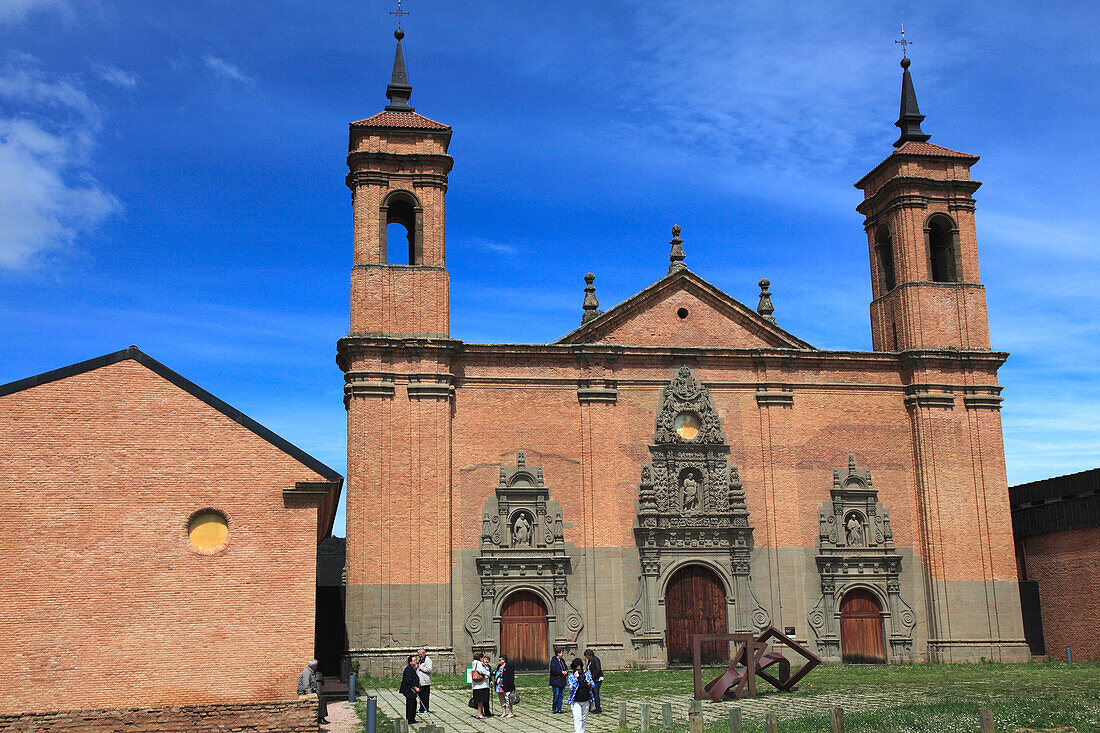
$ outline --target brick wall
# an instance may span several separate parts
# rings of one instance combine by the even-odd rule
[[[297,676],[313,653],[317,504],[297,499],[285,501],[282,492],[298,481],[326,480],[281,450],[137,362],[130,359],[0,397],[0,554],[5,566],[0,578],[0,655],[11,672],[0,687],[0,713],[79,709],[281,701],[295,698]],[[228,517],[229,535],[226,550],[208,556],[192,550],[185,528],[193,511],[214,507]]]
[[[1071,647],[1075,659],[1100,659],[1100,638],[1096,635],[1100,625],[1100,560],[1100,527],[1087,528],[1028,537],[1024,539],[1024,560],[1027,578],[1038,582],[1046,651],[1053,658],[1064,658],[1066,645]]]
[[[317,729],[317,704],[314,699],[290,702],[244,705],[221,705],[43,712],[19,715],[0,715],[0,732],[11,733],[124,733],[154,730],[158,733],[220,733],[224,731],[248,731],[252,733],[315,733]]]

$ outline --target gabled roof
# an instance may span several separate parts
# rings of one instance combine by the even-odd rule
[[[0,386],[0,397],[77,375],[126,360],[132,359],[239,424],[330,481],[342,485],[343,476],[273,432],[167,367],[142,352],[134,345],[126,349],[50,371]]]
[[[396,128],[401,129],[439,131],[451,131],[451,126],[437,122],[414,112],[383,111],[365,119],[349,123],[351,127]]]
[[[751,337],[760,342],[761,347],[815,350],[813,346],[784,330],[711,284],[687,268],[677,270],[559,339],[556,344],[598,343],[607,340],[618,330],[678,292],[687,291]],[[631,344],[660,346],[665,344]],[[669,343],[670,347],[679,345]]]

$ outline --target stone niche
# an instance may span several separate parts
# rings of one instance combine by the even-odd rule
[[[859,588],[868,591],[878,600],[881,609],[888,663],[913,661],[913,631],[917,619],[912,608],[902,597],[902,556],[895,550],[889,512],[878,500],[878,492],[872,488],[871,471],[857,468],[853,457],[849,455],[847,470],[834,470],[831,497],[819,510],[819,534],[816,560],[821,586],[821,596],[807,618],[816,636],[816,644],[821,658],[830,661],[841,661],[841,613],[839,602],[848,591]]]
[[[665,661],[665,635],[664,592],[674,573],[688,565],[702,565],[715,573],[725,587],[729,632],[744,632],[762,629],[771,624],[770,614],[759,604],[750,586],[750,562],[753,533],[737,468],[728,464],[729,448],[722,429],[722,423],[706,386],[696,380],[693,370],[682,365],[659,399],[653,443],[648,446],[651,459],[641,470],[634,533],[639,552],[641,571],[634,604],[627,610],[623,622],[640,662],[649,666],[662,666]]]
[[[568,580],[572,572],[570,549],[563,539],[564,525],[559,503],[550,499],[550,489],[545,485],[542,466],[527,466],[525,451],[517,451],[515,465],[501,465],[495,494],[486,501],[483,514],[479,556],[475,560],[481,591],[481,600],[465,619],[464,626],[473,651],[495,652],[500,636],[501,608],[506,597],[515,591],[524,590],[535,593],[547,607],[549,640],[553,646],[569,649],[576,648],[578,635],[584,625],[581,613],[569,600]]]

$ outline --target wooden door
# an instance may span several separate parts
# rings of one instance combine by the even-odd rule
[[[692,652],[691,639],[694,633],[727,633],[727,601],[722,583],[713,571],[698,565],[688,565],[675,573],[668,583],[665,599],[666,619],[666,639],[669,664],[692,664]],[[729,660],[729,646],[727,642],[707,642],[701,648],[703,664],[712,664]]]
[[[548,616],[546,607],[538,596],[528,591],[517,591],[506,598],[501,611],[501,628],[500,653],[507,655],[510,662],[518,669],[542,669],[548,665],[550,653],[548,639]]]
[[[841,642],[842,660],[846,663],[877,664],[886,663],[882,615],[879,603],[875,596],[867,590],[855,589],[845,594],[840,603],[841,617]]]

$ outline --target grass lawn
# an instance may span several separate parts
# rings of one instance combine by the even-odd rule
[[[1021,731],[1100,732],[1100,662],[1067,664],[1063,662],[1017,664],[927,664],[908,666],[822,665],[808,675],[795,693],[766,692],[758,699],[779,713],[781,733],[804,733],[828,731],[827,710],[841,698],[851,698],[852,703],[839,702],[844,708],[847,732],[904,733],[958,731],[978,731],[978,707],[988,707],[993,711],[997,731]],[[635,671],[607,672],[601,692],[608,715],[615,715],[620,699],[635,707],[655,696],[689,700],[693,692],[691,670]],[[528,701],[549,697],[546,674],[518,674],[517,687]],[[719,707],[706,702],[703,709],[708,733],[728,733],[728,702]],[[435,674],[432,689],[465,689],[464,676]],[[764,731],[762,715],[744,715],[745,732]],[[397,678],[373,678],[362,681],[365,688],[399,686]],[[704,682],[714,678],[720,670],[705,670]],[[674,729],[674,733],[686,732],[686,724]],[[761,679],[761,690],[773,689]],[[659,720],[659,711],[654,709],[654,721]]]

